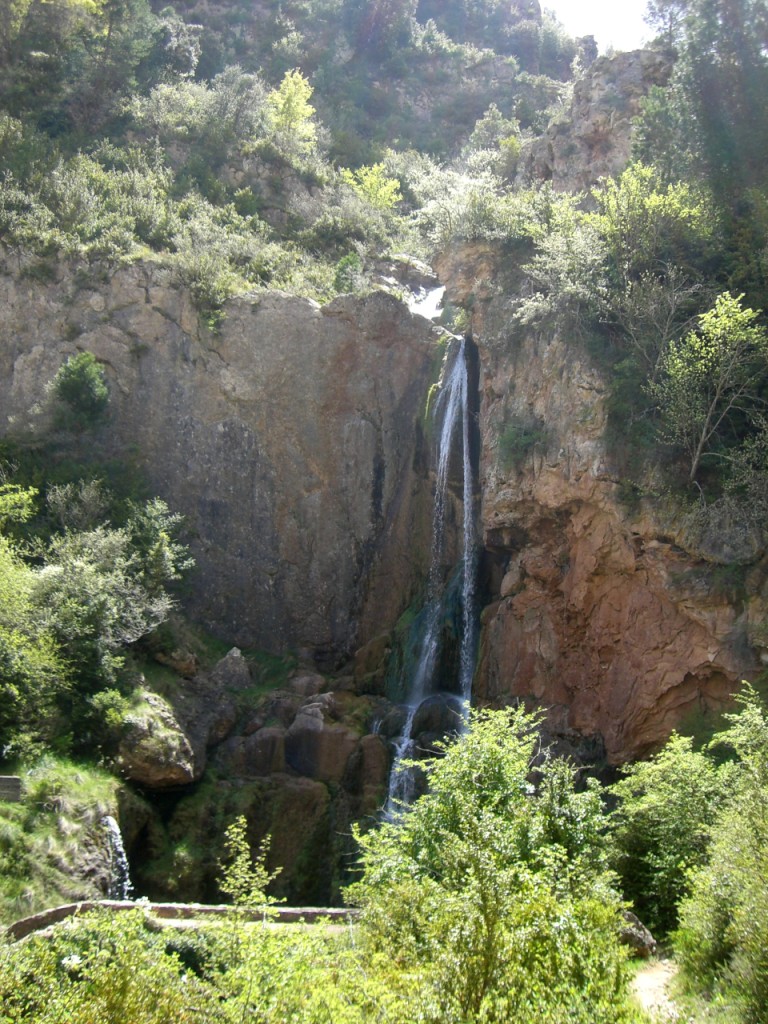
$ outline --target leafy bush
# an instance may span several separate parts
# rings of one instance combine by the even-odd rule
[[[238,907],[263,909],[277,901],[267,893],[268,886],[279,874],[281,869],[270,873],[266,867],[266,861],[269,849],[269,839],[263,842],[254,858],[247,837],[247,822],[245,816],[239,816],[225,831],[225,846],[227,853],[227,862],[223,867],[223,876],[219,884],[222,891],[229,896]]]
[[[699,318],[699,330],[691,332],[678,342],[672,342],[661,360],[659,378],[648,389],[661,410],[661,440],[680,448],[687,458],[690,482],[696,478],[701,462],[719,444],[727,443],[735,422],[741,421],[735,442],[749,430],[750,414],[754,416],[762,402],[762,390],[768,377],[768,332],[760,325],[756,311],[742,308],[743,295],[736,298],[726,293],[718,297],[713,308]]]
[[[363,166],[354,171],[342,170],[342,178],[356,193],[374,208],[388,211],[402,199],[397,180],[386,176],[384,163],[378,163],[370,166]]]
[[[610,254],[614,272],[622,284],[661,263],[688,264],[701,260],[717,227],[716,220],[703,192],[683,182],[663,185],[655,168],[636,163],[631,165],[616,179],[604,179],[592,193],[598,209],[594,217]]]
[[[107,913],[92,913],[57,930],[52,939],[35,937],[26,944],[6,947],[0,951],[0,996],[7,1022],[34,1020],[38,1024],[54,1024],[65,1019],[72,1024],[92,1024],[96,1021],[128,1021],[132,1024],[166,1024],[170,1019],[179,1024],[192,1024],[201,1020],[222,1021],[226,1019],[217,1007],[214,993],[199,983],[194,975],[184,975],[179,959],[165,952],[162,937],[148,930],[143,912],[138,910],[112,917]]]
[[[708,756],[693,750],[692,739],[673,734],[661,752],[646,761],[633,763],[623,769],[623,778],[610,789],[619,802],[611,817],[611,833],[614,845],[614,864],[621,878],[624,895],[632,901],[639,916],[655,932],[666,934],[676,925],[678,904],[689,891],[691,872],[707,862],[713,824],[728,794],[727,781]]]
[[[738,698],[742,710],[727,716],[731,726],[713,739],[713,744],[726,744],[739,758],[732,768],[734,797],[719,814],[714,828],[709,861],[692,875],[689,896],[680,905],[680,925],[675,937],[675,947],[690,984],[697,989],[719,989],[725,1001],[733,1003],[745,1024],[765,1024],[768,994],[768,714],[753,690],[748,686]]]
[[[535,255],[525,268],[534,291],[521,301],[515,315],[523,324],[539,324],[546,323],[577,330],[582,333],[589,331],[604,314],[606,305],[606,250],[599,233],[571,208],[561,205],[546,233],[538,242]]]
[[[522,711],[472,712],[468,732],[447,748],[443,758],[426,762],[430,790],[394,823],[385,823],[360,838],[362,878],[347,891],[351,900],[363,908],[362,931],[372,954],[390,958],[414,980],[412,1002],[428,1021],[488,1021],[616,1022],[633,1018],[626,1002],[626,974],[617,936],[618,899],[605,872],[602,807],[593,787],[578,793],[572,767],[548,757],[540,768],[537,788],[529,780],[536,740],[536,721]]]
[[[349,292],[358,290],[362,278],[363,264],[359,256],[355,253],[350,253],[340,259],[336,266],[334,280],[334,288],[339,292]]]
[[[267,135],[268,108],[267,103],[268,88],[258,75],[247,73],[237,66],[231,66],[209,82],[178,81],[160,84],[147,97],[133,96],[129,108],[135,128],[149,139],[156,138],[169,153],[182,144],[217,169],[231,152],[244,152]]]
[[[85,351],[75,356],[70,357],[57,372],[51,384],[52,393],[63,405],[67,411],[59,418],[62,424],[80,427],[92,426],[99,422],[105,415],[109,399],[109,390],[103,369],[92,353]]]
[[[534,452],[537,447],[541,450],[545,448],[549,438],[549,434],[545,424],[541,421],[514,421],[506,424],[499,437],[498,444],[499,458],[505,469],[520,469],[528,456]]]

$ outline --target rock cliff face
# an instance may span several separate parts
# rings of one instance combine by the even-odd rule
[[[341,297],[323,308],[307,300],[271,293],[232,300],[217,334],[201,328],[187,297],[169,284],[165,273],[144,264],[121,269],[100,283],[87,274],[61,270],[58,282],[41,285],[4,264],[0,278],[4,343],[0,352],[0,434],[41,433],[47,423],[45,386],[68,356],[85,349],[94,353],[105,369],[110,387],[110,421],[98,441],[116,452],[134,453],[155,492],[186,517],[197,567],[190,584],[189,611],[199,621],[234,642],[271,651],[300,650],[323,666],[333,666],[395,619],[423,576],[429,518],[420,425],[426,395],[439,363],[438,333],[426,319],[412,316],[400,301],[382,292],[363,299]]]
[[[657,746],[690,715],[720,709],[743,677],[753,676],[759,667],[759,651],[747,642],[766,613],[763,591],[767,574],[759,547],[752,550],[745,597],[739,601],[716,585],[716,553],[693,548],[681,524],[650,499],[632,509],[622,502],[619,471],[606,440],[606,383],[576,339],[515,333],[509,318],[502,262],[488,248],[468,247],[444,260],[438,268],[450,301],[461,303],[471,291],[475,297],[473,332],[481,353],[482,531],[490,568],[475,693],[479,703],[499,704],[520,697],[546,709],[551,732],[615,763],[643,754]],[[515,445],[515,425],[528,427],[527,445]]]
[[[580,191],[590,188],[601,177],[614,175],[622,171],[631,157],[632,119],[640,113],[640,103],[651,87],[666,85],[673,66],[668,56],[654,50],[637,50],[597,59],[582,77],[575,82],[570,106],[558,117],[554,118],[541,137],[532,141],[521,155],[520,178],[551,182],[557,191]]]
[[[149,803],[121,814],[138,890],[155,896],[217,899],[216,879],[224,829],[241,812],[248,816],[253,842],[272,834],[271,863],[284,869],[278,885],[295,900],[331,903],[350,858],[350,821],[375,814],[384,801],[390,757],[386,740],[372,728],[392,708],[381,695],[388,631],[423,584],[430,552],[431,502],[426,446],[421,429],[429,387],[440,370],[442,332],[384,291],[362,299],[342,296],[326,306],[272,292],[229,302],[219,332],[203,328],[187,297],[156,267],[136,265],[97,280],[93,270],[59,268],[57,280],[40,283],[7,262],[0,273],[3,343],[0,349],[0,435],[51,442],[51,410],[45,387],[69,355],[91,350],[104,368],[110,386],[109,423],[78,443],[138,463],[152,490],[183,515],[196,563],[183,604],[189,616],[231,641],[273,652],[297,654],[304,667],[283,688],[265,695],[237,650],[210,672],[199,672],[193,658],[165,657],[184,678],[138,692],[116,760],[123,776],[149,796]],[[314,670],[335,668],[362,649],[357,676],[326,679]]]

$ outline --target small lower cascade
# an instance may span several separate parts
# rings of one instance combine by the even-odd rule
[[[120,828],[114,817],[107,815],[102,820],[107,832],[111,856],[111,873],[108,898],[122,901],[131,899],[132,887],[129,872],[129,866]]]
[[[470,700],[476,653],[478,622],[476,586],[478,554],[474,508],[476,483],[473,463],[467,341],[463,339],[457,349],[435,405],[434,418],[440,424],[436,452],[436,476],[432,523],[432,545],[426,604],[422,614],[419,653],[408,691],[407,713],[402,732],[396,743],[384,818],[390,821],[415,798],[417,774],[404,763],[412,759],[416,752],[414,726],[418,712],[427,700],[437,694],[457,694],[462,702],[461,717],[465,703]],[[459,587],[461,610],[457,680],[436,679],[441,649],[446,587],[443,564],[446,535],[446,506],[449,488],[449,470],[461,454],[463,521]]]

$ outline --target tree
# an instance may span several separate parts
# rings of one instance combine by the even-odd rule
[[[747,684],[736,699],[740,709],[726,717],[730,727],[715,736],[709,747],[726,746],[737,759],[729,765],[733,795],[719,813],[714,827],[709,859],[691,877],[689,895],[680,906],[680,927],[675,937],[675,950],[691,984],[698,989],[719,989],[723,994],[723,1002],[733,1006],[735,1019],[747,1024],[765,1024],[768,1004],[768,715],[764,704]]]
[[[661,142],[668,154],[661,163],[675,165],[684,174],[686,162],[709,189],[722,222],[724,241],[720,259],[726,270],[731,291],[744,291],[752,303],[764,306],[767,287],[764,263],[757,255],[765,249],[768,227],[761,198],[767,183],[764,154],[768,145],[768,117],[763,99],[768,88],[768,4],[763,0],[666,0],[653,5],[658,17],[672,19],[670,26],[679,55],[663,108],[655,99],[651,105],[651,120],[642,131],[641,153],[657,157],[660,151],[659,136],[654,139],[652,131],[672,132],[676,138]]]
[[[705,754],[693,751],[692,739],[673,734],[660,752],[647,761],[636,762],[623,769],[623,778],[610,789],[619,802],[611,818],[611,833],[615,847],[614,860],[621,877],[624,894],[631,900],[642,919],[652,930],[667,933],[677,922],[677,904],[689,891],[691,869],[700,867],[706,862],[713,824],[727,794],[727,788],[713,761]]]
[[[648,0],[644,20],[651,26],[660,30],[663,37],[670,47],[679,39],[687,12],[690,5],[690,0]]]
[[[109,391],[103,370],[92,353],[85,351],[69,358],[57,372],[51,384],[52,393],[62,406],[59,420],[62,425],[82,428],[95,425],[104,417],[109,399]]]
[[[764,101],[768,78],[768,67],[765,0],[690,0],[683,57],[683,75],[702,157],[709,179],[720,200],[730,208],[746,188],[765,183],[764,157],[768,135],[768,121]]]
[[[267,893],[268,885],[280,874],[281,868],[270,873],[265,865],[269,849],[269,837],[260,845],[257,854],[253,856],[247,836],[247,822],[245,816],[241,815],[225,831],[225,846],[227,853],[227,862],[223,868],[223,877],[219,884],[221,891],[231,897],[234,903],[241,908],[264,909],[277,902],[276,898]]]
[[[754,417],[760,402],[760,389],[768,377],[768,332],[757,323],[758,314],[751,309],[742,308],[743,295],[736,298],[724,292],[717,299],[714,307],[699,318],[699,330],[691,332],[679,341],[670,343],[668,351],[663,357],[658,381],[649,385],[649,392],[658,404],[661,417],[660,438],[681,449],[689,459],[689,481],[695,481],[702,460],[733,426],[735,419],[748,420]]]
[[[706,248],[715,228],[715,222],[702,191],[684,182],[663,184],[655,167],[632,162],[617,179],[603,179],[591,193],[598,210],[592,217],[609,251],[616,282],[621,288],[644,273],[667,263],[686,265],[694,261]]]
[[[362,908],[362,931],[372,955],[387,958],[414,980],[414,1019],[471,1022],[611,1022],[629,1019],[624,998],[626,978],[617,940],[618,901],[605,873],[602,807],[595,789],[577,790],[574,770],[564,761],[546,757],[531,779],[532,759],[538,745],[536,720],[522,711],[472,711],[468,731],[447,747],[443,757],[426,762],[429,791],[398,820],[360,836],[362,877],[347,891],[350,899]]]
[[[410,41],[417,0],[366,0],[362,3],[358,0],[345,0],[345,19],[353,35],[358,50],[374,53],[377,57],[388,56],[407,45]]]
[[[668,87],[653,85],[640,101],[640,114],[633,122],[632,156],[635,161],[654,168],[662,185],[668,186],[680,181],[696,181],[695,164],[695,140],[690,129],[688,107],[679,79],[675,78]]]
[[[701,308],[704,289],[703,285],[688,278],[683,270],[677,266],[660,264],[655,271],[645,271],[620,290],[612,290],[608,295],[609,317],[617,323],[630,346],[641,372],[652,380],[656,379],[661,357],[666,353],[669,344],[681,331],[692,326],[697,319],[693,314],[696,307]]]
[[[123,648],[148,634],[167,618],[174,602],[165,586],[180,576],[192,563],[186,548],[175,537],[181,519],[170,513],[164,502],[156,499],[143,506],[130,504],[127,525],[118,529],[102,524],[79,532],[68,530],[52,538],[45,553],[45,564],[36,570],[32,587],[32,598],[40,626],[53,635],[77,669],[81,689],[90,694],[113,684],[123,660]]]
[[[102,127],[115,112],[119,100],[136,90],[141,67],[164,34],[164,27],[151,11],[148,0],[101,0],[90,6],[96,16],[95,23],[83,37],[84,53],[81,66],[72,84],[67,109],[76,129],[91,134]]]
[[[387,176],[385,166],[382,162],[367,166],[363,166],[354,171],[343,169],[341,173],[344,181],[362,198],[375,208],[382,210],[390,209],[402,200],[398,181]]]
[[[268,124],[275,136],[278,146],[287,152],[302,155],[309,153],[315,145],[317,137],[317,129],[312,119],[316,109],[309,102],[314,89],[298,69],[286,72],[279,87],[271,92],[267,98],[268,114]]]
[[[0,759],[30,752],[42,740],[49,739],[54,730],[56,696],[65,689],[69,681],[69,671],[51,632],[37,628],[33,597],[35,578],[33,569],[24,562],[15,544],[3,532],[8,525],[26,522],[33,515],[36,490],[3,483],[0,487]]]

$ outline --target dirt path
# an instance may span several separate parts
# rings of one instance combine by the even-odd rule
[[[640,1003],[644,1009],[658,1020],[671,1022],[680,1020],[680,1015],[678,1011],[670,997],[668,989],[669,983],[676,973],[676,968],[671,960],[657,960],[641,968],[636,975],[633,981],[633,989]]]

